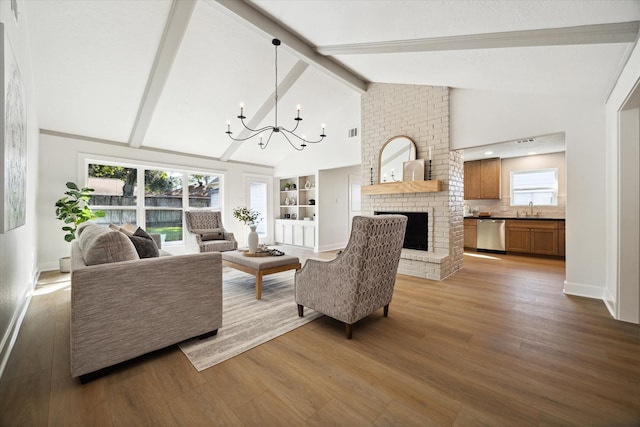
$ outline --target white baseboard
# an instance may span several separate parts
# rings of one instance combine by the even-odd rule
[[[571,295],[591,298],[595,299],[599,299],[605,301],[604,296],[605,288],[588,285],[570,283],[565,280],[563,292],[566,294]]]
[[[22,302],[22,305],[16,310],[8,328],[0,344],[0,378],[1,378],[8,362],[9,358],[28,308],[37,282],[37,276],[30,285],[30,288],[26,294]]]
[[[319,253],[320,252],[324,252],[338,250],[346,248],[347,242],[344,242],[344,243],[328,245],[325,245],[318,248]]]
[[[57,262],[47,262],[43,263],[38,266],[39,271],[46,271],[59,270],[60,266],[59,265],[59,261],[55,261]]]

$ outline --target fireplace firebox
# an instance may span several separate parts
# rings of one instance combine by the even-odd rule
[[[424,251],[428,251],[428,213],[424,212],[388,212],[376,211],[375,215],[396,214],[406,215],[408,219],[407,224],[404,241],[403,248],[420,250]]]

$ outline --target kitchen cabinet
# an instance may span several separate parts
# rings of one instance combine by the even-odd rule
[[[476,249],[477,245],[476,238],[476,219],[468,218],[464,218],[464,247],[471,249]]]
[[[566,248],[565,243],[566,239],[565,232],[565,221],[559,221],[558,236],[558,248],[559,256],[565,257],[566,254],[565,249]]]
[[[524,253],[556,256],[560,255],[559,244],[559,223],[563,221],[543,220],[507,220],[506,229],[506,251]]]
[[[491,199],[501,199],[501,158],[492,158],[479,160],[464,162],[464,200]]]

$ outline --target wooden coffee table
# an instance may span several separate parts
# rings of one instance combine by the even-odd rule
[[[276,256],[263,256],[259,257],[245,256],[243,251],[227,251],[222,253],[222,257],[223,265],[254,275],[256,278],[256,299],[261,299],[263,279],[263,276],[293,269],[298,270],[302,267],[298,257],[288,255]]]

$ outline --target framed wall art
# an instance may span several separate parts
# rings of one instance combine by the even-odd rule
[[[2,226],[0,231],[5,232],[20,227],[26,223],[26,187],[27,161],[26,96],[20,71],[12,48],[4,29],[4,24],[0,24],[0,33],[2,37],[2,79],[3,97],[1,104],[0,118],[1,128],[0,155],[1,159],[0,168],[3,178],[2,186],[0,188],[2,204],[0,215]]]

